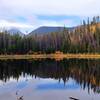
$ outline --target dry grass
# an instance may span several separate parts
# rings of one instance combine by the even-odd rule
[[[58,53],[60,54],[39,54],[25,55],[0,55],[0,60],[14,59],[44,59],[48,58],[52,59],[61,60],[65,58],[68,59],[74,58],[83,59],[100,59],[100,54],[64,54],[60,53],[62,54]]]

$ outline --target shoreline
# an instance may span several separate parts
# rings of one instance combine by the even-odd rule
[[[73,58],[78,59],[100,59],[100,54],[30,54],[32,55],[27,54],[25,55],[0,55],[0,60],[4,60],[13,59],[48,59],[46,58],[59,60],[66,59],[75,59]]]

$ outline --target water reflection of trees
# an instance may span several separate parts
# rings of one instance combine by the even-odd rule
[[[44,78],[53,78],[60,81],[62,79],[63,79],[64,83],[70,78],[74,79],[84,90],[87,86],[88,88],[88,90],[93,89],[95,93],[96,92],[100,92],[100,61],[98,60],[79,60],[72,59],[68,60],[57,61],[51,60],[41,60],[37,61],[17,60],[0,61],[0,80],[5,81],[5,82],[11,78],[12,77],[17,80],[19,79],[23,72],[23,75],[27,74],[32,76]]]

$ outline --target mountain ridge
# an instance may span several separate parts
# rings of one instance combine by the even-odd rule
[[[45,34],[55,32],[60,32],[64,30],[65,27],[67,29],[70,30],[74,29],[74,27],[67,28],[67,27],[53,26],[55,27],[51,26],[42,26],[38,28],[29,33],[29,35],[38,34]]]

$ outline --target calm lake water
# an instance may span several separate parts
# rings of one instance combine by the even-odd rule
[[[17,100],[21,97],[23,98],[19,100],[71,100],[70,97],[76,98],[80,100],[100,100],[100,60],[86,60],[72,59],[66,60],[66,59],[59,61],[52,60],[48,59],[44,60],[14,60],[0,61],[0,100]]]

